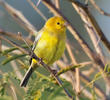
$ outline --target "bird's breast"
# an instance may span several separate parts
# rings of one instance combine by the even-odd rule
[[[48,64],[52,64],[61,57],[63,52],[64,52],[65,46],[65,38],[60,38],[54,35],[44,34],[43,34],[40,39],[36,45],[36,47],[34,51],[34,52],[38,57],[42,58],[45,63]]]

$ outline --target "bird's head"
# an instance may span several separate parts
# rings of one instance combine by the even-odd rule
[[[45,27],[49,30],[53,32],[57,32],[55,33],[60,32],[58,33],[62,32],[65,32],[66,30],[66,24],[65,20],[61,17],[56,16],[54,17],[53,17],[49,19],[48,20],[45,25]]]

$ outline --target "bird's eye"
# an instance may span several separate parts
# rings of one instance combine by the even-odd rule
[[[60,25],[59,21],[58,23],[57,21],[57,25]]]

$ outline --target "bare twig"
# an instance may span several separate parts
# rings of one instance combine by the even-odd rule
[[[37,8],[41,2],[41,0],[38,0],[37,5],[36,3]]]
[[[69,61],[65,53],[62,55],[63,62],[64,61],[65,63],[69,63],[67,62]]]
[[[16,39],[22,41],[22,37],[17,34],[18,33],[14,33],[6,31],[2,29],[0,29],[0,35],[3,35],[11,37],[11,38]],[[29,44],[32,44],[32,41],[29,39],[25,37],[23,37],[26,41],[28,41]]]
[[[57,77],[48,65],[47,65],[42,61],[41,60],[41,59],[37,57],[33,52],[31,55],[31,53],[22,48],[18,45],[7,39],[1,36],[0,37],[0,38],[6,41],[15,47],[19,48],[22,52],[27,54],[31,56],[33,57],[31,58],[33,58],[40,62],[39,64],[40,64],[48,70],[56,80],[58,83],[64,90],[67,96],[71,99],[73,99],[69,92],[68,92],[66,88],[63,87],[62,82],[58,76]]]
[[[22,80],[23,78],[23,77],[17,66],[15,61],[12,61],[10,62],[14,71],[19,79]]]
[[[22,80],[23,78],[23,77],[17,66],[16,62],[14,61],[12,61],[10,62],[14,71],[19,79]],[[25,90],[23,91],[26,91],[28,87],[23,89]]]
[[[92,95],[87,89],[85,89],[81,92],[83,92],[83,94],[91,100],[93,96]],[[84,86],[80,86],[82,90],[83,87]],[[96,99],[99,100],[101,99]]]
[[[60,1],[58,0],[54,0],[56,7],[56,8],[60,8]]]
[[[16,19],[17,23],[18,21],[20,25],[29,32],[33,34],[37,32],[36,28],[30,24],[30,22],[25,18],[21,12],[14,8],[10,5],[4,1],[2,0],[0,0],[0,5],[2,5],[8,12],[12,17]]]
[[[90,27],[92,26],[95,30],[96,34],[98,34],[98,36],[99,36],[101,40],[110,52],[110,42],[106,37],[98,24],[95,19],[90,12],[88,8],[88,6],[83,6],[81,3],[77,2],[76,2],[72,0],[72,3],[77,11],[80,15],[84,22]],[[89,23],[88,24],[88,22],[89,22]]]
[[[80,35],[73,26],[74,25],[70,25],[72,24],[66,19],[68,18],[64,18],[66,17],[53,5],[50,1],[51,0],[45,0],[47,1],[43,0],[42,0],[45,5],[56,15],[62,16],[68,23],[68,28],[70,31],[74,36],[78,42],[79,42],[81,46],[84,50],[85,51],[87,52],[85,52],[90,58],[91,59],[97,64],[103,67],[101,68],[104,68],[104,65],[102,61],[101,61],[99,56],[94,52],[92,50],[87,44],[84,40],[85,39],[82,39]]]
[[[17,97],[18,95],[22,97],[22,93],[19,91],[18,90],[18,89],[15,84],[13,84],[12,80],[9,79],[9,85],[10,83],[9,87],[11,88],[11,85],[14,89],[14,92],[15,90]],[[13,95],[14,95],[14,94],[13,93]]]
[[[17,97],[17,95],[15,91],[15,88],[11,85],[10,87],[12,91],[13,98],[14,100],[18,100]]]
[[[77,65],[81,65],[81,69],[83,66],[90,65],[93,63],[91,61],[87,61],[87,62],[78,63]],[[57,62],[58,65],[65,66],[66,68],[66,66],[63,61],[59,60]],[[67,67],[76,65],[74,64],[69,64],[71,65],[67,65]]]
[[[92,23],[91,17],[92,19],[92,17],[89,13],[88,11],[88,13],[86,12],[88,8],[87,8],[77,5],[77,3],[72,3],[73,6],[82,19],[85,24],[86,29],[88,32],[90,36],[95,48],[97,52],[100,56],[104,64],[104,59],[102,58],[104,58],[102,50],[100,46],[101,45],[98,45],[96,46],[98,40],[97,33],[97,32]],[[95,22],[95,19],[94,20]]]
[[[75,2],[72,2],[72,4],[78,13],[81,17],[84,23],[85,23],[85,27],[89,34],[96,50],[97,54],[101,55],[100,56],[101,61],[102,59],[103,64],[107,63],[105,62],[103,53],[100,45],[98,44],[97,46],[97,44],[99,37],[100,37],[100,38],[104,44],[105,42],[103,42],[106,41],[106,47],[108,46],[109,47],[108,50],[110,47],[110,43],[107,39],[104,34],[101,30],[95,19],[90,12],[88,8],[89,7],[86,7],[82,6]],[[109,85],[110,87],[109,81],[108,83],[109,79],[109,76],[107,79],[106,76],[103,75],[103,76],[106,81],[107,85]],[[98,37],[97,38],[97,34],[100,36]],[[101,39],[100,35],[103,36]],[[100,67],[99,70],[101,70]],[[104,41],[102,40],[104,39]]]
[[[104,99],[102,100],[108,100],[106,95],[102,89],[95,83],[94,84],[95,90],[98,95],[102,98]],[[84,83],[85,81],[86,84],[92,81],[80,72],[81,77],[81,81],[82,79]]]
[[[29,54],[29,52],[19,46],[15,44],[13,44],[15,43],[7,39],[2,36],[0,36],[0,39],[7,41],[8,43],[15,47],[20,48],[18,49],[24,53]]]
[[[16,100],[17,100],[17,93],[21,95],[19,91],[18,93],[18,89],[16,89],[16,88],[13,84],[12,80],[10,79],[8,79],[9,85],[10,83],[9,87],[12,91],[11,92],[12,95],[14,100]],[[4,73],[1,69],[0,72],[0,74],[3,75],[5,74],[5,71]],[[13,91],[12,89],[13,87]],[[12,87],[12,88],[11,89],[11,87]],[[15,99],[15,98],[16,98],[16,99]]]
[[[74,100],[74,99],[67,90],[67,89],[63,87],[62,82],[59,77],[55,75],[55,74],[48,65],[47,65],[39,58],[33,53],[31,54],[32,58],[37,59],[35,60],[39,61],[39,65],[40,64],[48,70],[56,80],[60,86],[64,89],[65,93],[70,99]]]
[[[95,90],[98,95],[102,98],[104,98],[101,100],[108,100],[105,93],[104,92],[95,82],[94,84]],[[80,72],[80,78],[84,83],[88,83],[92,81],[84,75],[84,74]],[[65,68],[66,65],[62,62],[60,63],[61,62],[56,63],[62,68]],[[71,80],[68,79],[68,81],[72,82],[71,81]],[[63,76],[64,78],[66,77],[64,76]],[[68,76],[68,75],[67,74],[67,76]]]
[[[61,13],[62,12],[58,10],[50,0],[42,0],[42,1],[54,14],[58,16],[62,16],[68,23],[68,28],[70,32],[74,35],[74,39],[75,37],[76,39],[80,44],[84,51],[87,51],[85,52],[91,60],[95,62],[95,64],[99,66],[101,70],[103,70],[105,66],[102,60],[101,58],[100,60],[100,57],[97,53],[93,52],[93,51],[88,45],[85,41],[76,30],[67,19],[68,18],[64,18],[66,17]],[[104,77],[105,81],[106,79],[107,85],[108,83],[110,87],[110,81],[109,77]]]
[[[76,75],[75,73],[76,81],[76,88],[75,89],[78,94],[80,91],[80,79],[79,72],[79,68],[74,69],[76,70]],[[66,46],[67,49],[73,64],[75,64],[76,66],[77,62],[74,56],[70,47],[69,43],[67,43]]]
[[[89,0],[94,7],[98,10],[100,14],[107,16],[109,16],[110,18],[110,14],[101,9],[95,2],[94,0]]]
[[[91,67],[90,69],[86,71],[82,71],[82,72],[85,76],[89,76],[95,71],[94,67]]]
[[[2,50],[2,41],[0,39],[0,53]]]
[[[75,64],[77,65],[73,64],[72,64],[65,66],[66,67],[62,69],[56,74],[58,75],[62,74],[68,71],[72,71],[76,69],[77,68],[81,68],[87,65],[91,64],[91,62],[82,62],[84,63]],[[57,64],[60,65],[61,64],[62,66],[63,62],[61,61],[57,61]],[[80,92],[80,91],[79,90],[79,92]]]
[[[34,4],[31,0],[27,0],[29,3],[35,10],[46,22],[47,19],[43,13],[38,9],[36,5],[34,5]]]

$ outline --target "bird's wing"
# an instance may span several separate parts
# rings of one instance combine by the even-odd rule
[[[41,29],[38,33],[38,34],[35,38],[32,49],[31,53],[33,53],[35,48],[36,48],[36,46],[43,33],[43,30],[45,29]],[[31,65],[32,60],[32,56],[29,61]]]
[[[32,49],[33,52],[35,48],[38,42],[38,41],[42,35],[44,29],[41,29],[38,33],[38,34],[35,38]]]

